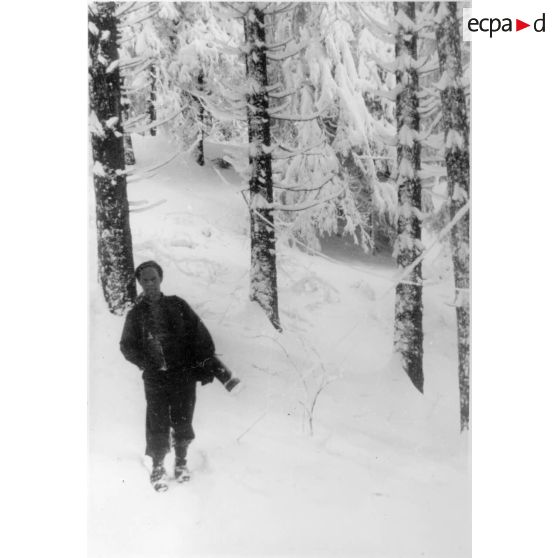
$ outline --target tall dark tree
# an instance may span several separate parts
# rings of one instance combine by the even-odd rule
[[[200,136],[196,148],[196,161],[200,166],[204,166],[205,162],[204,150],[205,128],[205,110],[200,100],[196,98],[197,106],[197,115],[200,128]],[[197,78],[198,88],[200,91],[204,91],[205,85],[205,78],[203,70],[202,68],[198,74]]]
[[[469,202],[470,186],[469,127],[466,97],[464,89],[461,49],[460,24],[457,15],[457,5],[454,1],[437,4],[437,18],[436,35],[440,72],[442,76],[440,85],[443,116],[450,216],[452,220]],[[450,238],[456,293],[456,306],[457,322],[461,429],[469,429],[469,386],[470,364],[470,315],[469,292],[470,282],[469,211],[465,210],[464,214],[452,228]]]
[[[149,122],[151,123],[155,122],[157,118],[156,107],[155,105],[157,97],[156,80],[156,68],[154,64],[149,67],[150,89],[149,97],[147,101],[147,110],[149,118]],[[157,134],[157,130],[156,126],[152,126],[149,131],[151,136],[155,136]]]
[[[93,176],[96,200],[97,241],[99,276],[105,298],[111,312],[121,314],[135,299],[136,293],[125,166],[121,97],[121,85],[118,61],[116,4],[112,2],[89,4],[89,83],[91,122],[91,139],[93,162]]]
[[[250,299],[259,303],[275,328],[281,330],[278,311],[277,275],[276,266],[274,218],[269,206],[273,201],[271,144],[266,46],[265,13],[255,4],[250,4],[243,17],[246,43],[246,70],[248,91],[247,96],[247,113],[251,174],[249,182],[250,198],[251,246]]]
[[[415,28],[415,4],[411,2],[399,2],[394,4],[398,28],[396,36],[395,54],[397,59],[396,84],[398,92],[396,99],[396,115],[398,138],[397,153],[398,183],[398,235],[396,243],[398,266],[403,269],[409,267],[422,253],[420,213],[421,209],[421,182],[419,176],[421,164],[421,148],[418,135],[420,122],[418,93],[419,81],[416,67],[418,34]],[[395,350],[401,355],[404,368],[412,382],[419,391],[423,392],[424,379],[423,370],[423,337],[422,272],[420,262],[396,287],[395,314]]]

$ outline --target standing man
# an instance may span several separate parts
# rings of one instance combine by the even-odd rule
[[[146,454],[152,458],[153,466],[150,480],[156,491],[165,491],[168,487],[163,460],[170,449],[171,432],[175,451],[175,477],[178,482],[189,481],[190,475],[186,464],[187,448],[195,436],[192,423],[196,397],[196,380],[204,384],[213,380],[213,375],[223,370],[215,370],[215,363],[219,363],[214,354],[214,344],[207,329],[196,314],[185,301],[176,296],[167,296],[162,293],[160,287],[163,277],[162,267],[154,261],[147,261],[136,267],[135,276],[144,291],[127,315],[120,343],[120,347],[124,357],[142,370],[147,404],[146,419]],[[239,380],[229,375],[225,387],[230,390],[238,384]]]

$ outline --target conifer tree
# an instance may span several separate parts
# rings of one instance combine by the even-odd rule
[[[373,114],[370,106],[375,96],[370,90],[385,83],[380,79],[371,51],[378,50],[378,42],[363,27],[361,15],[353,5],[309,3],[297,5],[291,14],[281,14],[281,20],[275,28],[274,43],[287,44],[286,53],[275,58],[282,61],[282,75],[287,93],[283,98],[291,99],[291,112],[295,113],[288,127],[283,127],[281,136],[289,139],[289,146],[279,143],[274,153],[274,172],[279,170],[281,185],[275,184],[283,203],[305,207],[304,211],[281,213],[281,219],[291,224],[290,231],[312,248],[320,248],[320,237],[333,233],[348,234],[365,250],[374,249],[376,240],[393,236],[395,217],[395,199],[393,182],[387,182],[385,173],[379,181],[375,160],[379,156],[384,159],[388,155],[381,136],[390,135],[391,109],[385,110],[384,103],[376,98],[376,104],[381,108]]]
[[[419,176],[421,164],[421,148],[419,140],[419,131],[420,119],[418,109],[418,75],[416,67],[418,34],[415,25],[415,2],[399,2],[395,4],[395,18],[398,25],[395,48],[396,62],[396,114],[398,138],[397,153],[398,183],[398,235],[396,243],[397,262],[399,267],[403,269],[410,266],[422,253],[421,233],[421,182]],[[396,287],[395,314],[395,350],[401,355],[404,369],[417,389],[423,393],[424,378],[423,374],[422,281],[422,272],[420,262]]]
[[[202,102],[194,96],[194,101],[197,106],[197,120],[199,127],[199,138],[196,147],[196,162],[201,166],[205,166],[204,139],[205,141],[205,123],[206,119],[205,114],[205,110]],[[203,69],[200,69],[198,73],[197,80],[198,90],[202,92],[205,90],[205,78]]]
[[[457,14],[457,5],[454,1],[437,3],[436,32],[438,55],[441,77],[438,87],[441,95],[445,141],[445,156],[447,172],[450,218],[453,219],[469,203],[470,181],[469,150],[469,129],[467,105],[463,82],[463,73],[461,57],[461,47],[460,26]],[[470,282],[469,241],[469,210],[465,212],[452,228],[450,238],[456,294],[457,333],[458,339],[458,364],[461,429],[469,429],[469,385],[470,363],[470,316],[469,293]]]
[[[246,45],[247,108],[248,135],[250,147],[249,157],[251,172],[249,183],[250,197],[251,245],[250,298],[259,303],[275,328],[281,330],[278,311],[278,301],[274,220],[273,213],[269,206],[273,201],[272,167],[271,160],[271,141],[266,46],[265,13],[255,3],[251,3],[243,16]]]
[[[135,300],[136,292],[127,192],[122,116],[120,78],[117,41],[118,31],[114,2],[94,3],[89,6],[89,58],[90,128],[93,162],[93,177],[96,201],[97,242],[99,278],[110,312],[121,314]]]
[[[147,105],[147,111],[150,124],[156,122],[157,118],[156,104],[157,96],[157,80],[156,69],[155,65],[151,65],[149,69],[150,87],[150,91],[148,100]],[[150,135],[155,136],[157,133],[157,126],[153,126],[149,128]]]

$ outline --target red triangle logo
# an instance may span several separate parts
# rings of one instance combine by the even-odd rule
[[[519,31],[528,27],[530,27],[530,24],[523,22],[522,20],[516,19],[516,31]]]

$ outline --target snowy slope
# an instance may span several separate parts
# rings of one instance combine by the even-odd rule
[[[257,306],[248,301],[249,241],[247,212],[240,190],[244,187],[232,170],[213,170],[177,158],[154,174],[140,172],[172,157],[174,150],[162,137],[134,137],[138,177],[128,185],[136,262],[155,258],[164,268],[163,292],[184,297],[209,327],[223,360],[243,379],[246,389],[234,398],[217,382],[199,389],[195,421],[196,439],[191,448],[192,482],[185,486],[172,485],[165,495],[152,491],[144,461],[144,402],[140,372],[122,358],[117,347],[124,318],[109,315],[92,272],[90,327],[90,471],[89,534],[91,557],[280,556],[464,557],[470,554],[470,487],[469,438],[459,434],[458,396],[454,309],[450,306],[452,289],[448,279],[425,289],[425,394],[421,397],[391,358],[393,291],[388,288],[395,269],[387,258],[371,258],[368,264],[344,256],[337,264],[281,244],[278,251],[279,301],[284,334],[275,333]],[[425,263],[433,277],[445,272],[440,259]],[[305,411],[322,385],[313,413],[313,434]]]

